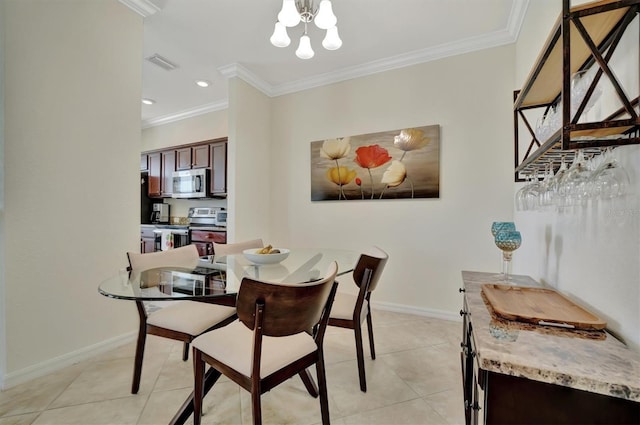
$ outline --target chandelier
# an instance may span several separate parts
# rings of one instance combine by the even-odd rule
[[[307,24],[313,21],[318,28],[326,30],[326,34],[322,44],[325,49],[330,50],[336,50],[341,47],[342,41],[338,34],[338,30],[336,25],[337,19],[332,10],[332,5],[330,0],[321,0],[317,9],[314,4],[314,0],[283,0],[282,8],[278,15],[278,19],[275,25],[274,32],[270,39],[271,43],[277,47],[288,47],[291,41],[285,28],[297,26],[300,22],[304,22],[304,32],[300,39],[299,46],[295,53],[301,59],[308,59],[313,58],[314,54],[307,31]]]

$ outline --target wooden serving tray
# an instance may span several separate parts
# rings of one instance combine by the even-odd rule
[[[600,330],[606,328],[606,323],[599,318],[560,293],[552,289],[533,287],[526,287],[496,284],[482,284],[482,291],[485,297],[497,315],[507,319],[545,325],[558,326],[568,328],[594,330]]]

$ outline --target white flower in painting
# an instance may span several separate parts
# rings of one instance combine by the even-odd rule
[[[335,160],[343,158],[349,154],[351,148],[350,141],[350,137],[343,138],[329,139],[325,140],[320,151],[321,157],[332,160]]]
[[[381,182],[386,184],[389,187],[394,187],[400,185],[405,179],[407,174],[406,169],[403,163],[397,160],[394,160],[384,173]]]
[[[422,130],[414,129],[405,129],[401,130],[400,134],[394,137],[394,145],[398,148],[406,152],[414,150],[419,149],[425,146],[430,142],[430,138],[424,136],[424,132]]]

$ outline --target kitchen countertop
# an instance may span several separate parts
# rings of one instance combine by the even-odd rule
[[[471,320],[478,364],[484,370],[582,390],[633,401],[640,402],[640,353],[633,351],[606,331],[584,331],[529,324],[502,319],[495,316],[485,302],[481,293],[481,283],[500,283],[495,273],[487,273],[464,271],[462,273],[468,310]],[[528,276],[515,276],[516,284],[520,286],[542,286]]]

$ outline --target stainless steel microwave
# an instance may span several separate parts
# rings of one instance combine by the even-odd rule
[[[172,174],[173,186],[172,198],[205,198],[209,196],[209,170],[204,168],[178,171],[177,171]]]

